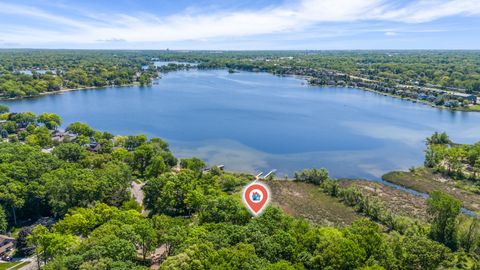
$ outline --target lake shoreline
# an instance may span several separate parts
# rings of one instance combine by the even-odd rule
[[[440,190],[447,193],[463,202],[466,209],[476,212],[480,212],[480,195],[469,191],[454,183],[452,179],[439,175],[428,169],[421,167],[412,172],[400,171],[392,171],[385,174],[381,177],[384,181],[423,193],[428,194],[436,190]]]
[[[134,86],[139,86],[140,84],[136,82],[136,83],[127,84],[123,85],[105,86],[99,86],[83,87],[68,89],[62,89],[57,91],[43,92],[35,96],[30,96],[18,97],[10,98],[0,97],[0,101],[12,101],[30,99],[38,98],[44,96],[53,95],[71,92],[83,90],[96,90],[112,88],[120,88]]]
[[[453,108],[444,106],[440,106],[428,101],[424,100],[420,100],[411,98],[407,98],[393,94],[383,92],[369,88],[365,87],[355,87],[340,85],[332,85],[335,87],[341,88],[360,89],[364,91],[373,92],[383,96],[390,97],[408,101],[414,103],[419,103],[430,106],[437,109],[442,110],[446,110],[454,112],[458,111],[465,112],[480,112],[480,105],[471,105],[468,107],[463,107]],[[332,86],[326,85],[314,84],[309,83],[309,85],[318,87],[322,87],[327,88]],[[306,76],[304,77],[307,81],[311,77]],[[470,107],[475,107],[473,109]]]
[[[456,111],[467,112],[480,112],[480,105],[472,105],[466,108],[463,107],[459,108],[453,108],[442,106],[435,105],[434,103],[423,100],[419,100],[410,98],[406,98],[396,95],[364,87],[356,87],[356,89],[360,89],[366,91],[373,92],[381,95],[409,101],[413,103],[419,103],[427,105],[440,110],[446,110],[454,112]],[[18,97],[10,98],[0,97],[0,101],[5,100],[11,101],[24,99],[37,98],[42,96],[59,94],[64,93],[75,91],[84,90],[90,90],[112,88],[117,88],[133,86],[139,86],[139,82],[128,84],[122,85],[104,86],[100,86],[82,87],[70,89],[64,89],[56,91],[46,92],[39,93],[37,96],[32,96]],[[281,75],[276,74],[266,71],[261,71],[275,76],[288,77],[293,77],[302,80],[304,80],[306,85],[318,87],[328,88],[329,86],[325,85],[313,84],[308,81],[315,77],[310,76],[297,74]],[[355,88],[341,85],[333,85],[334,87],[343,88]],[[241,70],[245,72],[250,72],[257,73],[256,71]],[[220,69],[229,72],[229,70],[225,68]],[[210,70],[214,70],[218,68],[213,68]],[[470,107],[476,107],[473,109]]]
[[[181,71],[156,81],[149,87],[127,86],[123,89],[102,88],[109,91],[86,91],[73,94],[74,89],[63,89],[64,95],[52,95],[46,98],[1,102],[14,111],[29,111],[39,114],[47,111],[60,115],[66,124],[79,120],[97,129],[117,134],[144,134],[148,136],[166,138],[171,142],[172,150],[180,156],[196,156],[215,164],[222,164],[235,171],[268,171],[274,168],[280,169],[280,176],[307,168],[327,167],[333,176],[369,179],[380,181],[383,173],[397,169],[406,169],[413,164],[421,164],[423,156],[418,147],[424,147],[423,139],[440,128],[452,134],[458,142],[473,143],[471,136],[458,128],[480,121],[479,115],[443,112],[431,107],[373,94],[368,94],[361,89],[330,88],[326,89],[308,86],[305,80],[299,76],[273,76],[269,73],[241,72],[228,77],[225,70],[216,69],[212,71]],[[401,133],[397,138],[388,132]],[[405,145],[404,139],[409,139],[409,145]],[[387,134],[382,130],[387,126]]]

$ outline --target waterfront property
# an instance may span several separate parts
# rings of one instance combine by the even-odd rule
[[[451,96],[465,100],[472,104],[477,104],[477,96],[473,94],[468,94],[455,92],[451,94],[453,95]]]

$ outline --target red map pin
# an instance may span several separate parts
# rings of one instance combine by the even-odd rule
[[[244,188],[242,199],[244,203],[247,208],[252,214],[252,215],[257,216],[262,213],[262,212],[268,204],[270,200],[270,192],[268,186],[262,183],[258,182],[253,182]]]

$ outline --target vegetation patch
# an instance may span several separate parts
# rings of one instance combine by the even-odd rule
[[[356,187],[364,194],[376,198],[389,210],[403,216],[413,217],[425,221],[426,219],[426,211],[427,207],[425,199],[423,198],[383,184],[364,180],[340,180],[340,185],[346,187]]]
[[[318,187],[312,184],[282,180],[269,182],[268,184],[272,192],[272,197],[273,203],[277,205],[288,214],[297,217],[305,218],[318,224],[344,226],[350,224],[360,217],[353,209],[344,205],[344,204],[322,192]]]
[[[480,195],[474,193],[463,189],[452,179],[433,172],[431,169],[425,168],[419,168],[408,172],[396,171],[388,173],[382,176],[383,180],[425,193],[429,194],[435,190],[440,190],[453,196],[461,200],[465,208],[475,211],[480,211]]]

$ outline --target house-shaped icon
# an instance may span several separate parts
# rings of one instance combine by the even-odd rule
[[[254,192],[252,195],[252,201],[260,201],[261,199],[261,197],[259,193],[258,192]]]

